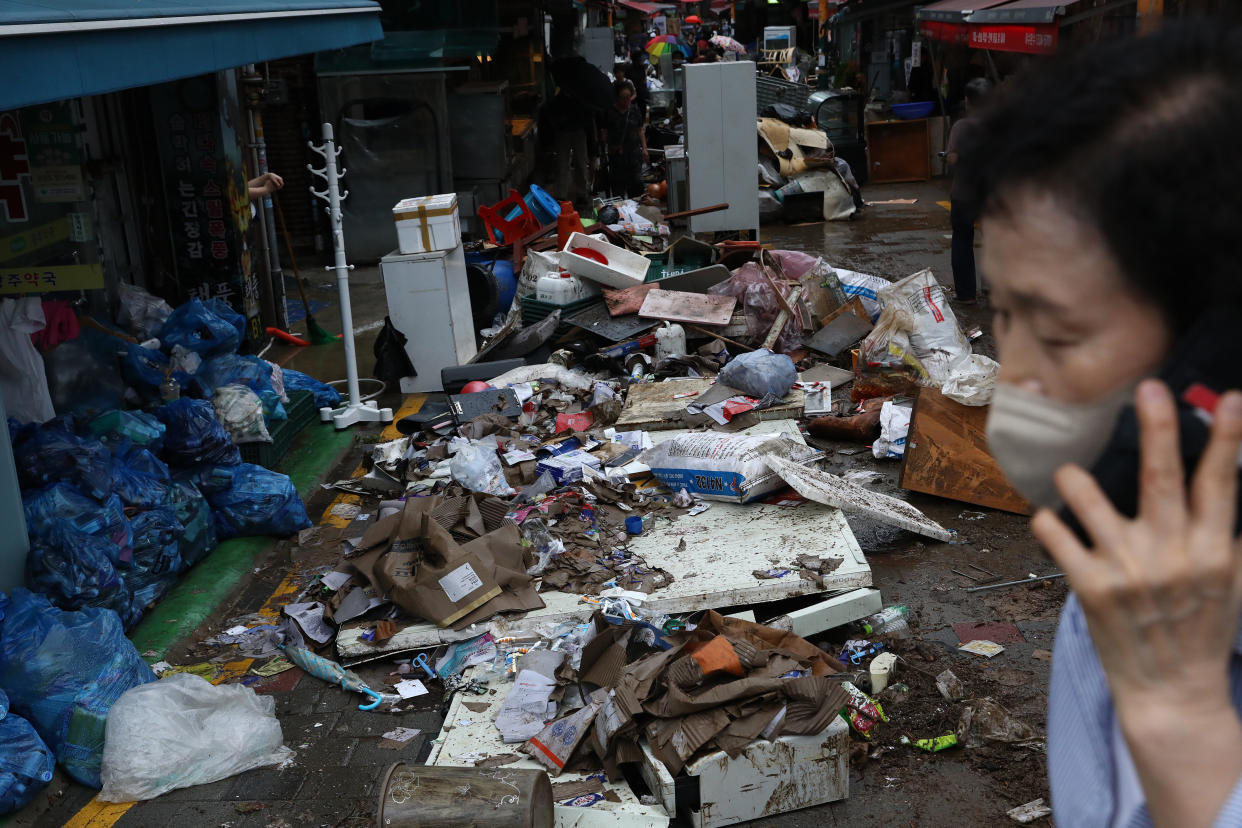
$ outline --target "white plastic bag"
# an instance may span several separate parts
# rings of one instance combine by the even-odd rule
[[[904,455],[905,446],[909,431],[912,413],[912,408],[886,401],[880,412],[881,436],[872,443],[873,456],[877,459],[901,459]]]
[[[265,423],[262,402],[256,393],[247,386],[236,384],[222,386],[216,389],[212,399],[212,403],[216,411],[217,418],[236,444],[259,442],[271,443],[272,439]]]
[[[99,799],[110,803],[151,799],[175,789],[210,783],[258,767],[282,763],[293,755],[284,745],[273,696],[258,696],[252,689],[238,685],[214,686],[199,676],[181,673],[127,690],[112,706],[107,717]]]
[[[859,297],[865,310],[873,322],[877,320],[881,312],[881,303],[879,297],[879,291],[892,287],[892,283],[885,278],[834,267],[835,272],[840,280],[846,298]]]
[[[501,462],[495,449],[485,445],[473,444],[465,441],[453,440],[458,447],[450,461],[449,468],[452,479],[471,491],[507,497],[513,495],[514,491],[507,483]]]
[[[971,406],[984,406],[990,404],[1000,366],[996,361],[984,355],[972,354],[970,357],[958,363],[941,389],[944,396],[964,405]]]
[[[874,329],[863,344],[863,353],[868,362],[874,364],[898,364],[905,362],[919,369],[925,384],[941,387],[957,366],[971,354],[970,343],[962,332],[941,286],[929,269],[924,269],[878,292],[884,308]]]
[[[140,339],[145,339],[153,335],[161,328],[173,309],[166,301],[149,293],[140,287],[121,282],[118,287],[120,306],[117,318],[118,324]]]

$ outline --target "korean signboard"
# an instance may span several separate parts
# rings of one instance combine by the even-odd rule
[[[222,298],[248,319],[248,338],[257,338],[260,333],[258,285],[247,237],[252,219],[238,127],[242,114],[232,77],[227,72],[195,77],[152,87],[151,99],[160,140],[160,151],[178,279],[184,298]]]
[[[969,45],[974,48],[1042,55],[1056,54],[1059,28],[1054,24],[1044,24],[1022,25],[1015,24],[995,25],[976,24],[970,26]]]

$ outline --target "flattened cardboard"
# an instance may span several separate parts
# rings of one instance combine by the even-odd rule
[[[737,302],[736,297],[663,290],[656,289],[648,293],[638,313],[640,317],[710,326],[723,326],[728,325]]]

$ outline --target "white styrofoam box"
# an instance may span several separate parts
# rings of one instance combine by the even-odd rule
[[[536,297],[538,301],[560,306],[564,306],[580,300],[597,296],[602,292],[597,283],[567,273],[551,272],[540,277],[536,283]]]
[[[696,828],[718,828],[846,798],[849,794],[848,751],[850,742],[849,725],[837,716],[823,733],[807,736],[782,736],[772,741],[756,738],[735,760],[719,750],[692,761],[682,772],[698,781],[700,808],[688,811],[689,823]],[[644,759],[639,768],[644,781],[669,813],[677,813],[674,780],[663,763],[655,757],[645,740],[641,743]]]
[[[402,199],[392,209],[397,231],[399,253],[412,254],[456,249],[461,240],[461,234],[457,193],[448,193]]]
[[[644,283],[650,263],[648,258],[576,231],[570,237],[561,255],[561,266],[576,276],[582,276],[604,285],[616,288],[625,288]],[[580,247],[588,247],[601,253],[608,261],[607,266],[592,259],[575,254],[570,251]]]

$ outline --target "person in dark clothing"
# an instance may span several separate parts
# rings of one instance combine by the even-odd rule
[[[974,227],[980,212],[980,206],[968,198],[958,177],[954,175],[950,190],[952,239],[951,246],[951,259],[956,297],[961,303],[972,304],[977,301],[977,285],[974,248]],[[950,132],[946,155],[950,168],[955,168],[959,161],[959,154],[961,147],[970,143],[974,138],[978,123],[973,116],[973,112],[990,92],[991,84],[985,78],[977,78],[967,82],[965,90],[965,116],[955,123]]]
[[[628,80],[619,80],[614,85],[614,103],[603,113],[601,137],[608,151],[608,185],[611,193],[635,197],[642,193],[641,173],[648,156],[642,116],[637,106],[633,103],[635,96],[634,85]]]
[[[635,85],[635,101],[645,122],[649,110],[650,96],[647,81],[647,67],[650,61],[647,53],[641,49],[635,49],[630,56],[630,63],[626,70],[625,77]]]
[[[558,199],[572,201],[580,210],[590,203],[591,183],[591,163],[598,155],[593,111],[567,96],[564,90],[560,89],[549,104],[549,121],[552,129],[557,160],[557,180],[555,194]]]

